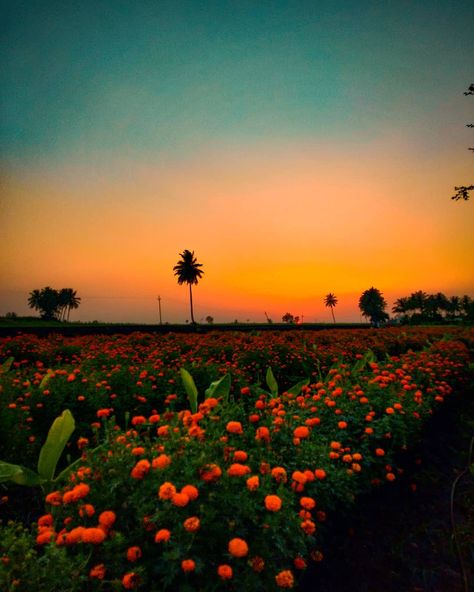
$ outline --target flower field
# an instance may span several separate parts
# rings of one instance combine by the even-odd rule
[[[331,541],[325,518],[357,502],[357,495],[395,480],[400,476],[399,455],[416,442],[427,419],[467,381],[474,334],[472,328],[299,331],[255,334],[231,333],[92,336],[79,338],[19,336],[0,340],[0,459],[0,516],[7,517],[14,496],[27,489],[44,503],[44,510],[29,524],[3,522],[0,540],[0,589],[8,591],[81,591],[139,589],[146,591],[277,590],[295,588],[309,563],[324,561],[324,549]],[[66,451],[45,471],[55,452],[43,445],[53,421],[62,414],[62,426],[75,421],[74,433],[59,433]]]

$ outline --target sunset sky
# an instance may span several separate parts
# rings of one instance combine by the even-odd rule
[[[357,302],[362,291],[375,285],[389,302],[416,290],[474,296],[474,201],[452,202],[453,186],[474,184],[474,131],[465,124],[474,121],[474,97],[462,95],[474,78],[473,0],[406,1],[268,0],[130,0],[58,1],[10,0],[2,3],[0,77],[1,196],[0,201],[0,313],[35,314],[26,306],[29,291],[46,286],[74,288],[83,301],[71,320],[157,322],[160,294],[164,321],[182,322],[190,318],[187,288],[178,285],[172,269],[184,249],[193,250],[205,273],[194,292],[196,321],[212,315],[216,321],[265,321],[264,311],[277,322],[285,312],[304,316],[305,321],[331,322],[331,315],[322,302],[328,291],[337,295],[336,320],[360,321]]]

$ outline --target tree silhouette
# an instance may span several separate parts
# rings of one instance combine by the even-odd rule
[[[325,306],[330,308],[331,310],[332,315],[334,323],[336,323],[334,314],[333,309],[336,305],[337,305],[338,301],[337,297],[334,294],[330,293],[326,295],[324,300]]]
[[[29,307],[39,311],[41,318],[48,320],[52,320],[57,319],[60,310],[59,295],[58,291],[48,286],[40,290],[34,290],[29,294],[28,303]]]
[[[203,264],[198,263],[194,255],[194,251],[184,250],[180,255],[181,259],[173,268],[174,273],[177,277],[178,284],[181,285],[185,283],[189,285],[191,320],[194,325],[195,323],[193,309],[192,289],[192,285],[197,284],[204,272],[200,268]]]
[[[282,317],[282,322],[286,323],[291,324],[295,322],[295,318],[294,317],[291,313],[287,312]]]
[[[378,327],[381,323],[389,318],[385,310],[386,306],[386,302],[381,293],[378,289],[371,287],[371,288],[363,292],[359,300],[359,307],[364,317],[369,318],[372,325]]]
[[[474,185],[470,185],[466,186],[455,186],[454,189],[457,192],[453,195],[451,199],[458,201],[462,199],[466,201],[470,199],[470,192],[474,190]],[[468,89],[468,90],[463,93],[467,96],[470,95],[474,95],[474,84],[471,84]],[[474,124],[470,123],[465,125],[468,127],[473,128]],[[469,150],[474,151],[474,147],[470,147]]]
[[[71,288],[62,288],[59,294],[60,301],[64,302],[64,310],[62,320],[64,320],[67,312],[67,321],[69,322],[70,313],[71,309],[76,309],[80,306],[81,298],[77,296],[77,292]]]

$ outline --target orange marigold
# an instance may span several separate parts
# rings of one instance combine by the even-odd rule
[[[160,487],[158,493],[159,498],[163,500],[170,500],[176,492],[176,489],[174,485],[170,482],[164,482]]]
[[[171,457],[165,454],[162,454],[157,457],[153,459],[152,458],[152,463],[151,465],[153,469],[159,469],[161,470],[165,468],[171,464]]]
[[[264,500],[265,508],[269,511],[275,512],[280,510],[282,505],[282,501],[280,497],[276,495],[267,495]]]
[[[247,479],[246,484],[248,490],[252,491],[257,490],[260,484],[260,481],[258,476],[252,476]]]
[[[100,514],[98,519],[99,523],[99,525],[104,527],[107,528],[111,528],[115,522],[116,520],[116,516],[115,512],[111,511],[105,511]]]
[[[238,434],[242,434],[243,432],[242,424],[240,422],[236,421],[231,421],[227,423],[226,429],[229,433]]]
[[[191,532],[195,532],[199,530],[200,526],[200,520],[197,516],[193,516],[186,519],[183,524],[186,531]]]
[[[283,570],[275,576],[275,580],[277,585],[282,588],[292,588],[294,585],[294,576],[290,570]]]
[[[122,583],[125,589],[134,589],[138,587],[140,583],[140,579],[139,575],[133,572],[132,572],[125,574],[122,579]]]
[[[316,505],[316,503],[314,499],[310,497],[301,497],[300,500],[300,504],[304,509],[308,510],[308,511],[313,509]]]
[[[56,506],[57,506],[61,505],[62,501],[62,496],[60,492],[58,491],[54,491],[46,496],[45,501],[51,505]]]
[[[310,433],[308,427],[304,426],[300,426],[296,428],[295,428],[293,432],[294,437],[296,438],[303,439],[309,437]]]
[[[228,580],[232,578],[233,574],[233,572],[232,567],[226,564],[218,565],[217,572],[219,576],[222,580]]]
[[[259,556],[255,556],[250,560],[250,564],[253,570],[254,571],[258,573],[262,571],[264,571],[263,570],[265,566],[265,562],[263,558]]]
[[[268,428],[264,426],[261,426],[257,428],[255,438],[258,441],[262,441],[269,442],[270,440],[270,432]]]
[[[82,532],[82,543],[100,544],[105,540],[106,536],[105,532],[100,528],[85,528]]]
[[[142,557],[142,552],[140,547],[136,546],[131,546],[133,547],[128,548],[126,555],[128,561],[132,562],[136,561]]]
[[[181,493],[182,493],[188,496],[189,500],[193,501],[194,500],[198,498],[199,492],[197,488],[193,485],[187,484],[181,489]]]
[[[103,564],[97,564],[90,569],[89,573],[89,577],[94,578],[100,579],[104,579],[106,571],[105,565]]]
[[[245,540],[238,538],[234,538],[228,542],[228,550],[231,555],[235,557],[245,557],[248,553],[248,546]]]
[[[222,473],[222,472],[219,466],[214,464],[209,464],[202,468],[200,472],[201,479],[204,481],[209,482],[218,480]]]
[[[281,482],[285,483],[287,480],[287,473],[285,469],[281,467],[274,467],[271,471],[272,476],[276,481],[280,483]]]
[[[185,507],[189,502],[189,497],[184,493],[176,493],[171,497],[171,501],[173,505],[180,507]]]
[[[171,532],[167,529],[159,529],[155,535],[155,541],[156,543],[167,542],[169,541],[171,534]]]
[[[239,450],[238,450],[234,452],[233,458],[235,462],[242,463],[246,461],[248,457],[248,455],[245,451]]]
[[[246,465],[241,464],[237,463],[235,463],[231,465],[227,471],[228,476],[242,476],[247,474],[251,472],[251,468]]]
[[[190,572],[194,571],[195,567],[195,563],[194,560],[190,559],[184,559],[186,560],[182,560],[181,565],[183,571],[186,572]]]

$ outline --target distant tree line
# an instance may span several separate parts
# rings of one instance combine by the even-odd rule
[[[474,322],[474,300],[467,295],[461,297],[457,296],[447,297],[443,293],[439,292],[435,294],[428,294],[422,291],[417,291],[406,297],[402,297],[395,301],[392,311],[402,323],[416,324],[427,323],[462,322]]]
[[[69,321],[70,314],[71,310],[79,307],[81,300],[77,295],[76,291],[71,288],[64,288],[57,290],[48,286],[44,288],[34,290],[29,294],[28,303],[29,307],[35,310],[39,311],[41,318],[45,320],[50,320]]]

